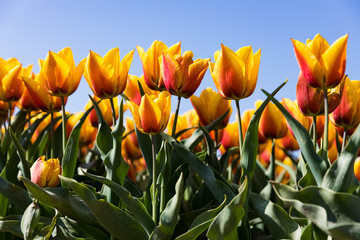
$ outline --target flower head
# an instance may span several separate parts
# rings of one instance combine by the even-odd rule
[[[59,183],[60,179],[59,178],[60,173],[61,175],[62,169],[58,159],[53,159],[45,160],[45,156],[41,156],[35,161],[30,170],[31,174],[31,181],[35,183],[41,187],[56,187]]]

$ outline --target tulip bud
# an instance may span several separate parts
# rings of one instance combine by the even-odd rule
[[[356,177],[360,182],[360,158],[358,158],[355,160],[354,167],[354,172]]]
[[[61,175],[62,169],[58,159],[50,159],[46,161],[45,160],[45,156],[41,156],[35,161],[30,170],[31,174],[31,181],[35,183],[41,187],[56,187],[59,183],[60,179],[59,178],[60,173]]]

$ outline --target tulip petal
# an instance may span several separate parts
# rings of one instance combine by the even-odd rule
[[[57,92],[57,88],[63,86],[63,85],[68,77],[69,77],[70,71],[69,65],[59,56],[55,53],[49,51],[44,63],[39,74],[41,74],[50,93],[55,93]]]
[[[15,101],[19,100],[22,94],[23,90],[23,83],[20,77],[20,75],[22,70],[22,66],[21,64],[10,70],[10,72],[1,80],[0,95],[0,100],[8,102],[11,101]]]
[[[160,124],[161,115],[162,113],[157,105],[153,102],[148,95],[144,95],[142,98],[140,107],[139,108],[139,113],[141,120],[141,125],[144,131],[144,132],[151,133],[156,133],[158,132],[160,128],[159,124]]]

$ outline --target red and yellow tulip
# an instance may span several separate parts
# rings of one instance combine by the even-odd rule
[[[45,156],[41,156],[35,161],[30,170],[31,174],[31,181],[35,183],[41,187],[56,187],[59,183],[60,179],[59,178],[60,173],[61,175],[62,169],[58,159],[54,159],[45,160]]]
[[[306,44],[303,43],[297,40],[292,39],[295,53],[301,71],[306,81],[313,87],[323,89],[335,88],[340,83],[344,76],[346,64],[346,53],[348,34],[343,36],[338,39],[330,46],[326,40],[319,34],[317,34],[312,41],[308,39]]]
[[[162,55],[161,70],[161,76],[164,82],[165,87],[171,94],[185,98],[189,98],[196,91],[200,84],[203,78],[208,67],[209,59],[199,59],[193,60],[193,53],[189,51],[184,52],[182,56],[180,55],[173,56],[171,53],[165,51]]]
[[[132,62],[134,50],[130,51],[120,62],[120,57],[119,48],[114,48],[109,51],[103,58],[98,54],[92,51],[91,50],[86,60],[84,72],[84,76],[90,87],[95,95],[99,98],[113,98],[117,96],[123,92],[126,86],[128,73],[130,66]]]
[[[22,66],[18,61],[17,59],[13,58],[6,60],[0,58],[0,100],[6,102],[10,102],[17,101],[21,96],[23,91],[24,85],[21,78],[22,72]]]
[[[168,48],[162,41],[155,40],[152,44],[149,49],[145,52],[143,48],[137,45],[137,50],[141,60],[143,67],[143,72],[145,81],[149,88],[156,90],[165,90],[165,85],[160,73],[160,64],[162,60],[162,56],[163,52],[167,52],[173,56],[179,55],[181,51],[181,41]]]
[[[171,95],[167,92],[161,92],[159,96],[151,95],[144,94],[141,99],[140,105],[130,101],[127,101],[129,108],[132,113],[136,126],[141,132],[151,134],[156,134],[164,131],[167,126],[169,120],[171,109]]]
[[[160,91],[156,91],[149,88],[145,82],[144,77],[145,76],[138,77],[134,75],[129,74],[128,76],[126,88],[125,87],[124,93],[129,100],[137,104],[138,105],[140,105],[141,99],[141,95],[139,87],[139,83],[140,83],[144,92],[145,93],[149,95],[154,95],[158,96],[160,93]]]
[[[48,93],[54,96],[62,97],[66,97],[72,94],[77,88],[80,82],[84,70],[85,58],[76,66],[74,60],[71,48],[67,47],[57,53],[49,51],[44,61],[40,60],[39,62],[41,66],[40,74],[43,80],[44,86]]]
[[[210,71],[218,92],[225,98],[239,100],[250,96],[254,91],[256,86],[260,62],[261,52],[260,48],[254,55],[251,46],[244,47],[239,49],[235,52],[229,48],[222,44],[221,47],[221,51],[215,52],[215,63],[210,62],[209,65]]]

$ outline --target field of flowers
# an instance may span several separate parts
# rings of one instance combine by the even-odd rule
[[[262,50],[253,51],[251,46],[240,47],[236,52],[224,45],[211,58],[194,60],[192,51],[181,52],[180,42],[169,47],[160,41],[154,41],[147,51],[138,45],[136,50],[143,66],[143,77],[128,74],[135,50],[130,52],[120,59],[119,48],[112,49],[103,57],[93,51],[76,65],[71,48],[65,48],[57,53],[49,51],[45,59],[39,59],[40,70],[38,74],[32,73],[32,66],[25,67],[15,58],[5,60],[0,57],[0,239],[177,239],[360,239],[360,162],[358,158],[360,146],[360,81],[350,80],[346,74],[347,34],[330,44],[319,34],[305,42],[291,39],[300,70],[295,101],[275,95],[288,81],[275,88],[263,90],[265,100],[255,102],[255,109],[240,110],[241,99],[249,97],[256,88]],[[67,98],[76,91],[83,76],[93,92],[83,113],[66,113]],[[209,71],[217,89],[205,88],[198,97],[194,95],[206,72]],[[190,99],[193,108],[182,115],[178,112],[182,98]],[[176,96],[177,104],[175,111],[171,111],[171,96]],[[133,118],[123,118],[126,110],[131,112]],[[232,114],[236,115],[236,122],[228,123]],[[232,110],[231,101],[235,101],[236,109]]]

